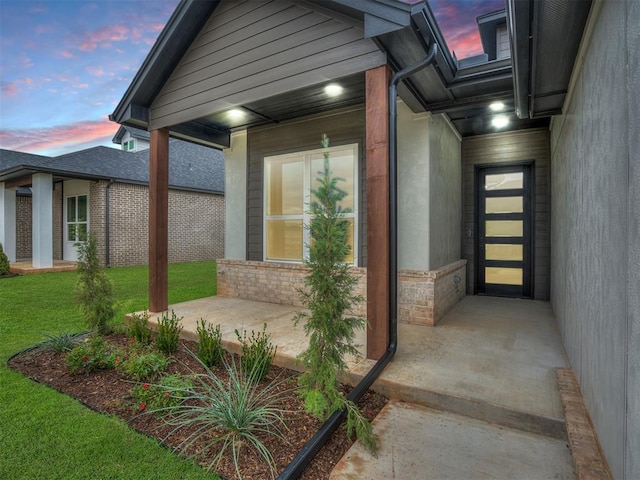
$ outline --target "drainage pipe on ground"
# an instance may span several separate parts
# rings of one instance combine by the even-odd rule
[[[420,61],[399,71],[393,75],[390,82],[388,98],[389,104],[389,209],[390,213],[389,240],[389,341],[386,352],[350,393],[346,399],[357,403],[378,377],[395,354],[397,347],[397,165],[397,85],[403,79],[430,65],[433,61],[437,53],[437,43],[431,46],[428,56]],[[306,467],[343,421],[346,414],[345,408],[332,415],[298,453],[294,459],[279,476],[277,480],[297,480]]]

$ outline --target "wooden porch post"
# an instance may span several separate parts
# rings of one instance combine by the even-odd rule
[[[165,128],[150,131],[149,193],[149,311],[154,312],[166,311],[168,307],[168,171],[169,149],[169,131]]]
[[[385,65],[366,71],[366,170],[367,192],[367,317],[369,325],[367,332],[367,358],[378,360],[386,351],[389,338],[389,153],[389,130],[388,87],[391,76],[391,68]]]

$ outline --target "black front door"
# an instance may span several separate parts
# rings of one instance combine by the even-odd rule
[[[477,233],[477,273],[477,293],[482,294],[526,298],[531,298],[532,294],[532,170],[532,165],[518,165],[518,166],[478,168],[476,180],[477,192],[477,213],[476,217]]]

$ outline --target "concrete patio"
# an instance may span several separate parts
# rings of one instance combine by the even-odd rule
[[[545,302],[489,297],[469,296],[457,305],[435,328],[404,324],[399,325],[399,347],[395,358],[372,387],[393,400],[376,421],[376,430],[381,437],[381,455],[374,459],[354,446],[335,471],[332,478],[512,478],[520,470],[519,478],[573,478],[574,473],[570,452],[566,445],[565,423],[554,368],[569,366],[549,304]],[[225,348],[239,352],[240,346],[234,333],[234,329],[261,330],[264,323],[278,349],[275,364],[299,370],[295,357],[307,346],[301,324],[294,328],[293,318],[299,307],[257,302],[221,297],[211,297],[169,306],[183,321],[183,337],[196,340],[196,324],[201,318],[221,326]],[[349,383],[356,384],[373,364],[372,360],[350,359]],[[401,468],[392,476],[385,471],[392,464],[413,465],[412,469]],[[500,450],[509,444],[515,461],[506,462]],[[364,332],[359,333],[359,343],[364,344]],[[472,455],[468,449],[479,449]],[[493,457],[484,451],[494,451]]]

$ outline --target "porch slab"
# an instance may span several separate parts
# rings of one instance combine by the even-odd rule
[[[566,438],[563,412],[554,369],[569,366],[549,304],[545,302],[488,297],[467,296],[435,327],[399,324],[399,348],[394,359],[374,384],[373,388],[391,398],[464,415],[497,424],[562,439]],[[225,348],[236,353],[241,348],[233,330],[261,330],[264,323],[278,349],[274,364],[300,370],[295,357],[306,348],[307,342],[301,324],[294,328],[293,319],[299,307],[222,297],[211,297],[169,306],[179,316],[183,317],[182,337],[197,341],[196,326],[201,317],[214,324],[220,324]],[[349,359],[349,383],[356,384],[368,371],[375,362],[371,360]],[[365,344],[365,331],[358,332],[358,343]],[[155,313],[150,320],[153,325],[159,315]]]
[[[50,273],[68,271],[73,271],[77,269],[77,263],[72,261],[54,260],[52,267],[42,268],[34,267],[31,260],[26,260],[22,261],[18,261],[10,264],[10,272],[23,275],[43,273]]]
[[[568,480],[576,478],[572,458],[565,442],[539,435],[501,427],[474,419],[413,404],[391,401],[374,420],[374,429],[381,438],[378,454],[375,458],[357,441],[331,472],[330,480],[426,479],[505,479]]]

